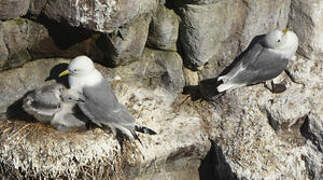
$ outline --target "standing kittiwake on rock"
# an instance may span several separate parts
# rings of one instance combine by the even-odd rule
[[[132,139],[139,139],[135,131],[150,134],[157,134],[154,131],[146,127],[136,124],[134,118],[126,108],[125,106],[119,103],[108,82],[104,80],[104,79],[100,72],[95,68],[93,63],[91,59],[85,56],[79,56],[74,58],[69,65],[67,70],[62,72],[59,76],[69,74],[69,82],[70,88],[77,91],[80,95],[81,100],[77,103],[81,110],[93,123],[102,128],[110,127],[114,134],[116,135],[116,130],[120,131],[128,137]]]
[[[63,85],[55,83],[56,84],[47,85],[40,88],[34,90],[26,96],[23,100],[23,108],[27,113],[31,115],[39,121],[44,123],[48,123],[52,125],[57,129],[63,131],[69,131],[74,127],[80,128],[80,127],[84,128],[88,120],[86,116],[78,113],[75,109],[76,105],[74,99],[76,93],[73,93],[73,91],[66,89]]]
[[[283,30],[284,31],[276,30],[262,36],[255,42],[250,44],[246,51],[241,54],[238,58],[239,61],[233,66],[231,70],[225,74],[218,77],[218,81],[224,82],[217,87],[217,91],[220,93],[230,89],[232,89],[247,85],[254,84],[267,81],[272,79],[276,77],[283,71],[284,71],[288,63],[288,60],[292,58],[295,54],[298,47],[298,39],[295,33],[287,29]]]

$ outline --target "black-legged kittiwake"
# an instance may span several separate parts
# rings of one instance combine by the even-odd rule
[[[156,134],[156,132],[147,127],[142,126],[135,123],[135,119],[126,108],[124,105],[120,104],[115,95],[108,82],[104,80],[102,75],[94,66],[94,64],[91,59],[86,56],[79,56],[74,58],[69,65],[67,70],[62,72],[59,76],[69,74],[69,84],[71,89],[76,90],[80,94],[81,100],[77,103],[83,113],[95,124],[100,127],[105,129],[109,126],[116,136],[118,130],[131,139],[137,139],[140,141],[135,131],[150,134]]]
[[[75,109],[76,104],[75,101],[77,94],[70,90],[66,89],[63,85],[56,83],[50,85],[46,85],[40,88],[34,90],[27,95],[23,100],[23,108],[27,113],[31,115],[40,122],[47,123],[53,125],[57,129],[61,131],[69,131],[73,128],[84,128],[88,120],[86,116],[78,113]]]
[[[223,83],[216,87],[218,92],[223,92],[227,90],[236,88],[247,85],[254,84],[267,81],[272,79],[276,77],[283,71],[284,71],[288,63],[288,60],[292,58],[295,54],[298,47],[298,38],[294,32],[288,29],[282,30],[284,31],[275,30],[266,34],[262,36],[253,43],[250,44],[246,51],[245,51],[238,57],[238,61],[227,74],[222,75],[217,78],[218,81],[223,81]]]

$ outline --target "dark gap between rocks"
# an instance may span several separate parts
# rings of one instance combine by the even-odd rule
[[[210,150],[203,160],[202,160],[201,164],[199,168],[199,172],[200,180],[236,180],[238,179],[236,174],[232,172],[232,170],[230,166],[227,162],[220,146],[217,145],[215,141],[211,140],[211,146]]]
[[[64,50],[72,46],[73,45],[89,38],[94,34],[94,31],[90,31],[84,28],[78,27],[73,27],[71,26],[66,22],[62,19],[61,22],[57,22],[48,18],[45,14],[41,14],[35,21],[45,26],[48,30],[49,34],[53,39],[57,47]]]
[[[300,131],[301,133],[304,138],[309,140],[317,147],[320,152],[322,152],[322,149],[319,142],[318,138],[312,133],[310,128],[309,119],[308,115],[306,115],[305,120],[301,127],[300,126]]]

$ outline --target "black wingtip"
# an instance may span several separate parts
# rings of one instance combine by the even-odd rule
[[[140,142],[141,145],[142,143],[140,139],[136,133],[133,133],[134,138]]]
[[[157,133],[153,130],[147,127],[139,125],[135,125],[135,130],[142,133],[152,135],[156,135]]]

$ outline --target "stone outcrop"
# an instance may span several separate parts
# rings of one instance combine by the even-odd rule
[[[298,0],[292,0],[290,18],[290,23],[291,27],[295,27],[293,30],[296,32],[300,40],[300,44],[298,53],[309,58],[312,58],[312,55],[318,55],[323,56],[323,37],[322,33],[323,25],[323,13],[321,9],[323,5],[323,2],[319,0],[302,1]]]
[[[45,6],[48,0],[30,0],[29,13],[34,16],[37,17],[39,14],[40,16],[40,14]]]
[[[257,0],[220,1],[216,0],[179,0],[87,1],[59,0],[53,1],[43,0],[17,1],[0,1],[0,112],[8,112],[0,115],[0,176],[8,179],[13,178],[52,178],[147,179],[322,179],[322,134],[323,128],[322,99],[323,60],[322,27],[322,14],[323,2],[319,0]],[[51,126],[38,123],[21,111],[21,98],[30,90],[53,81],[44,81],[50,73],[54,78],[68,64],[60,64],[71,58],[82,54],[87,55],[95,61],[98,68],[110,82],[120,102],[125,105],[134,116],[137,122],[152,128],[159,134],[152,136],[140,134],[142,143],[125,141],[122,147],[113,135],[90,125],[87,130],[68,133],[58,132]],[[282,29],[288,26],[293,29],[299,37],[299,46],[296,57],[290,61],[286,71],[273,81],[287,88],[282,93],[276,94],[269,91],[261,84],[254,85],[233,90],[215,99],[216,107],[200,99],[200,95],[215,96],[215,79],[248,45],[253,37],[277,28]],[[190,97],[186,95],[188,89],[197,91]],[[56,80],[66,83],[66,78]]]
[[[128,76],[134,78],[131,80],[136,81],[140,80],[146,87],[155,88],[159,86],[163,87],[165,89],[174,94],[181,93],[184,86],[185,85],[183,72],[182,67],[182,60],[180,56],[175,52],[166,52],[157,50],[153,50],[146,48],[143,54],[142,60],[130,64],[126,67],[117,68],[120,74],[128,74]]]
[[[0,2],[0,20],[6,20],[16,18],[21,16],[26,15],[27,12],[29,7],[30,1],[31,0],[5,0]]]
[[[56,1],[48,1],[43,11],[48,17],[55,20],[59,22],[66,22],[72,26],[81,26],[85,28],[102,32],[111,32],[124,25],[128,23],[128,22],[142,14],[150,13],[152,11],[157,7],[157,0],[146,0],[124,1],[119,1],[115,0],[109,1],[102,1],[98,0],[90,1],[80,0],[82,1],[64,0],[58,0]]]
[[[85,54],[101,62],[105,55],[98,45],[100,40],[100,34],[94,34],[85,38],[81,40],[77,40],[74,44],[68,46],[60,47],[55,41],[51,35],[53,34],[52,29],[47,29],[46,26],[40,24],[30,20],[22,18],[16,18],[18,19],[0,22],[0,70],[3,70],[21,66],[26,62],[30,60],[45,57],[74,57],[80,55]],[[62,39],[66,35],[58,33],[59,37],[55,36],[55,38]],[[65,29],[61,29],[60,32],[64,31]],[[74,38],[67,37],[70,40]],[[78,33],[73,32],[74,35]],[[56,26],[57,29],[60,28]]]
[[[238,30],[237,28],[242,25],[243,19],[243,14],[242,16],[244,10],[241,2],[237,1],[233,2],[222,1],[214,4],[202,5],[198,5],[186,4],[182,7],[179,7],[179,14],[181,18],[179,39],[180,43],[181,53],[183,57],[184,63],[189,67],[193,69],[197,67],[202,66],[210,60],[215,54],[216,49],[221,43],[219,42],[223,41]],[[231,8],[236,9],[232,12]],[[207,17],[209,18],[202,18]]]
[[[139,60],[142,55],[146,42],[148,34],[148,30],[151,17],[146,15],[139,18],[138,17],[135,21],[128,25],[120,28],[113,33],[107,36],[107,48],[106,46],[107,51],[106,53],[110,63],[114,66],[120,65],[124,65],[132,61]]]
[[[177,44],[179,24],[179,19],[175,12],[174,11],[163,6],[161,6],[154,15],[152,19],[152,21],[150,25],[148,41],[147,42],[147,46],[154,48],[163,50],[176,51],[177,49]]]

